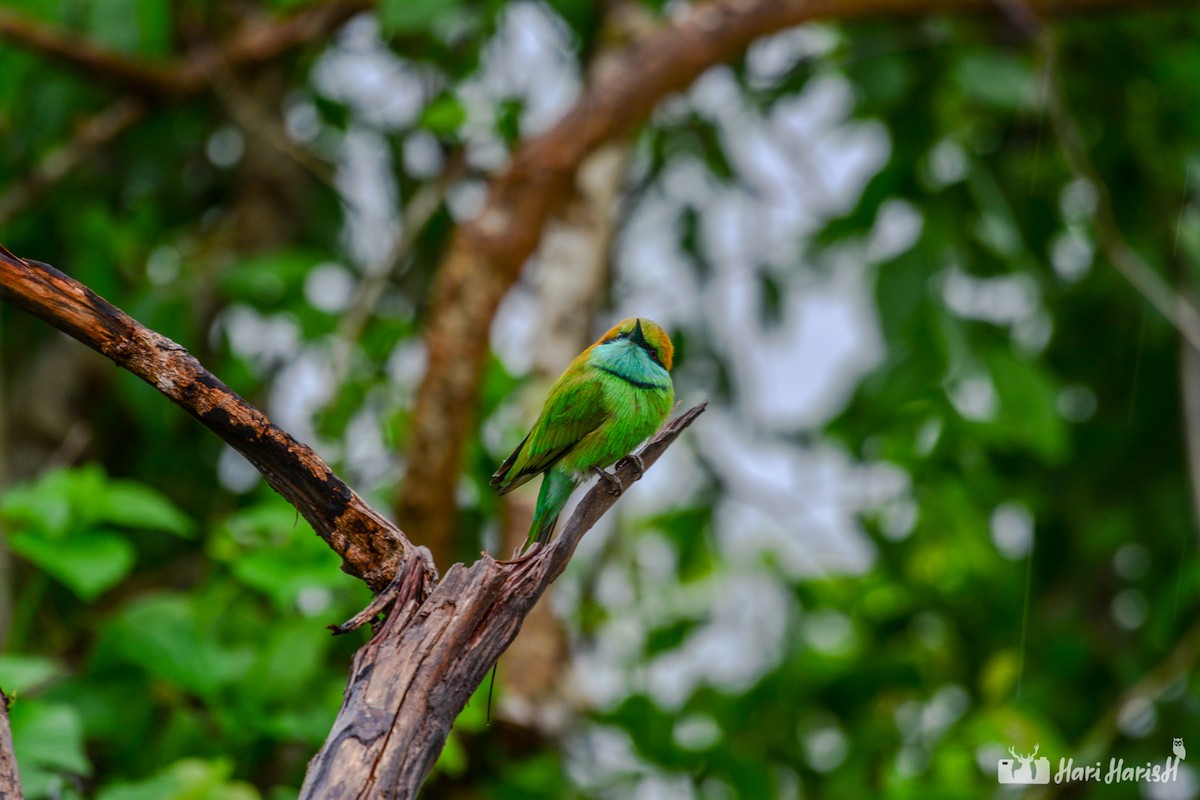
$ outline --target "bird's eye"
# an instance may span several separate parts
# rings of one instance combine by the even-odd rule
[[[650,357],[655,363],[660,363],[661,365],[660,357],[657,351],[658,350],[650,349],[646,352],[648,352]]]

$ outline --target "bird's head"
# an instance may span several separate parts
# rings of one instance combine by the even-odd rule
[[[669,371],[673,363],[674,348],[669,336],[657,323],[645,318],[630,317],[623,320],[603,335],[596,345],[601,345],[622,340],[626,340],[644,349],[651,360]]]

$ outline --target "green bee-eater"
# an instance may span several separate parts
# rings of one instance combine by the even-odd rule
[[[492,477],[491,482],[502,495],[545,472],[525,550],[535,541],[545,545],[551,538],[557,518],[575,486],[594,471],[609,483],[616,479],[602,469],[627,455],[661,426],[674,404],[674,391],[670,373],[674,348],[664,329],[648,319],[628,318],[619,323],[574,359],[554,385],[532,430]]]

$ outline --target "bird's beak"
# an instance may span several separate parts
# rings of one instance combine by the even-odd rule
[[[636,344],[642,347],[647,347],[648,343],[644,336],[642,328],[640,323],[640,319],[637,319],[630,338]]]

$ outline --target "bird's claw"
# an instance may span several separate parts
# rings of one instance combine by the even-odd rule
[[[618,477],[607,472],[599,467],[593,467],[593,471],[605,485],[605,491],[613,496],[620,496],[625,488]]]
[[[505,565],[519,564],[531,558],[543,549],[542,543],[536,541],[527,548],[524,546],[520,546],[514,550],[510,559],[504,560],[498,560],[497,563]]]
[[[629,464],[635,467],[636,473],[634,479],[640,479],[645,471],[645,465],[641,456],[636,453],[631,453],[619,461],[615,468],[619,468],[625,464]]]

